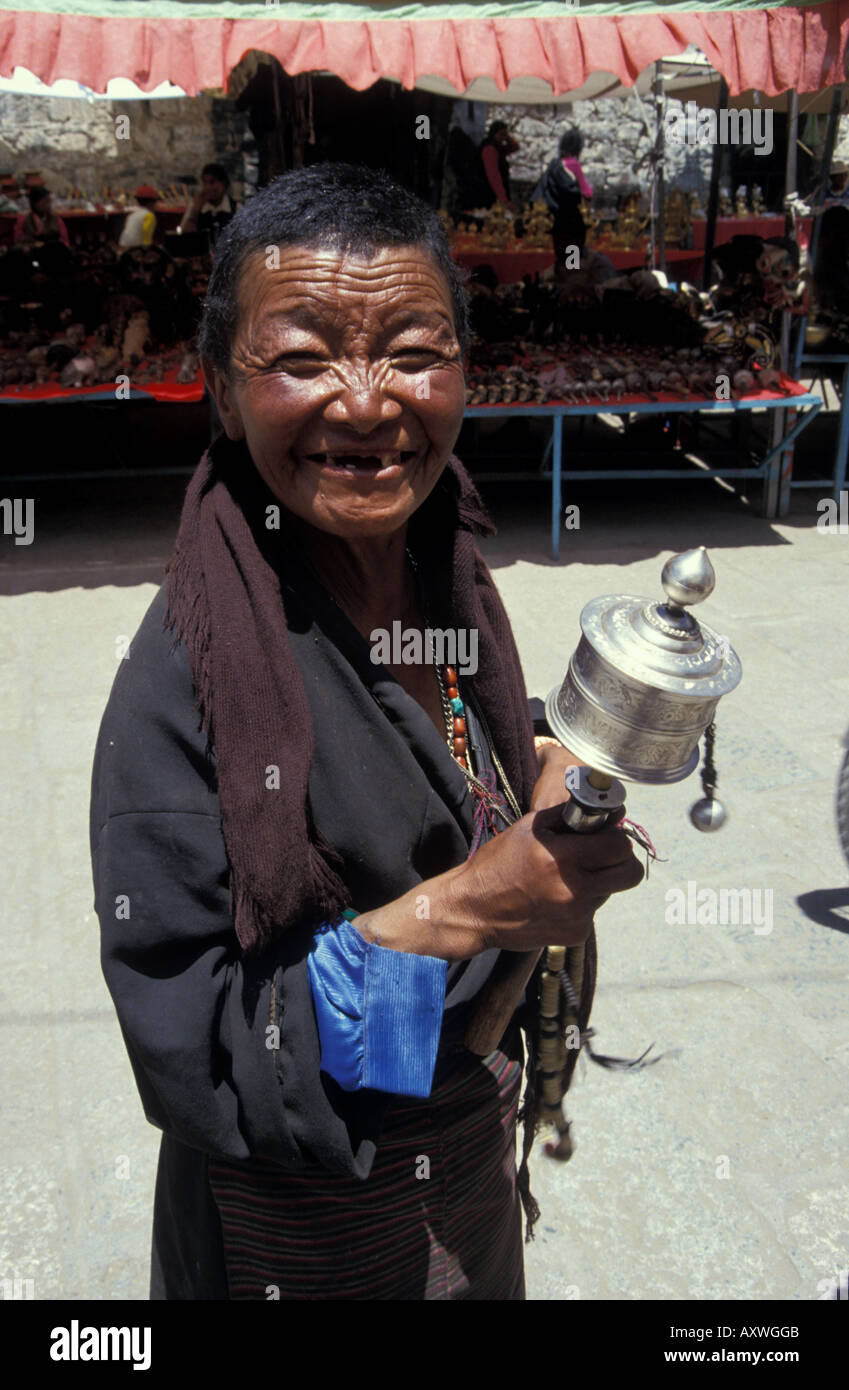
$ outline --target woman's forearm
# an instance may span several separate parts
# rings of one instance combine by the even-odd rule
[[[466,864],[424,881],[399,898],[381,908],[358,915],[352,923],[366,940],[389,949],[434,957],[453,963],[471,958],[487,948],[477,932],[463,903],[463,896],[458,879]]]

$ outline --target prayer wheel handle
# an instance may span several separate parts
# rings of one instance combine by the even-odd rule
[[[465,1035],[465,1047],[477,1056],[487,1056],[498,1046],[544,950],[540,949],[522,953],[503,951],[483,989]],[[604,828],[612,818],[620,819],[625,799],[625,788],[619,780],[589,767],[568,768],[570,799],[563,807],[563,831],[573,833],[595,833]],[[583,970],[583,945],[569,951],[580,951],[580,974]],[[575,955],[571,962],[577,967],[578,961]]]

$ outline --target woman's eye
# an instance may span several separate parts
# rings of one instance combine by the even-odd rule
[[[421,347],[399,349],[391,353],[392,361],[406,369],[419,369],[433,365],[441,360],[440,354],[433,349]]]
[[[316,353],[305,351],[280,354],[273,364],[273,368],[281,368],[285,370],[304,371],[322,371],[326,369],[327,362]]]

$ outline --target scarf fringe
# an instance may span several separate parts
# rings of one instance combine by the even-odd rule
[[[234,921],[236,936],[243,951],[260,951],[270,946],[276,934],[275,924],[259,900],[231,867],[231,911]]]

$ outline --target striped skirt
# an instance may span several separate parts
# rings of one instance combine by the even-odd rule
[[[517,1034],[500,1050],[481,1060],[464,1051],[451,1054],[438,1068],[436,1084],[428,1101],[397,1099],[388,1109],[371,1174],[364,1182],[325,1171],[290,1176],[268,1160],[234,1163],[209,1160],[209,1181],[221,1222],[230,1299],[521,1300],[525,1298],[520,1204],[515,1181],[515,1127],[521,1080],[521,1044]]]

